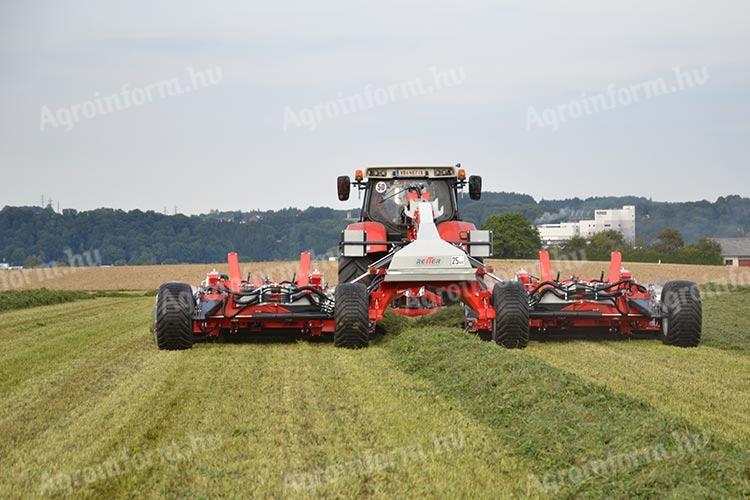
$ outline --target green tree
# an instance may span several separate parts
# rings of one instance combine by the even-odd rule
[[[37,267],[43,264],[43,261],[39,256],[33,255],[25,258],[23,262],[23,267],[26,268],[32,268]]]
[[[538,231],[523,214],[511,212],[488,217],[482,228],[493,231],[494,252],[493,256],[497,258],[534,258],[536,253],[541,247],[541,242]]]
[[[681,261],[690,264],[707,264],[720,265],[724,262],[721,256],[721,246],[715,241],[705,237],[699,240],[697,244],[685,246],[680,252]]]
[[[683,235],[679,230],[671,228],[666,228],[659,233],[658,240],[653,246],[654,249],[659,252],[668,255],[673,255],[679,252],[685,246]]]
[[[613,230],[608,230],[596,234],[591,237],[588,249],[588,255],[591,260],[608,260],[612,251],[624,251],[629,248],[623,236],[620,232]]]

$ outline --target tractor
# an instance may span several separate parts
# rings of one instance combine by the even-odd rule
[[[509,287],[486,268],[483,259],[492,255],[492,232],[480,229],[460,218],[457,199],[468,184],[469,197],[475,201],[481,198],[482,177],[472,175],[467,179],[465,170],[459,166],[434,165],[405,165],[371,166],[355,172],[354,180],[347,176],[337,178],[338,199],[348,201],[353,186],[363,199],[359,221],[348,226],[342,233],[338,274],[339,282],[335,289],[335,323],[334,342],[336,346],[354,348],[367,347],[373,325],[382,320],[387,308],[408,316],[428,314],[446,305],[462,302],[467,310],[467,330],[488,337],[507,347],[525,347],[527,340],[517,336],[512,329],[502,329],[506,323],[502,300]],[[485,283],[485,277],[491,277],[497,282],[491,291]]]

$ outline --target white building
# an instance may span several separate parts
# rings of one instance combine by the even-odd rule
[[[6,270],[10,267],[8,263],[0,262],[0,270]]]
[[[548,224],[537,226],[543,244],[548,245],[567,241],[576,236],[580,235],[579,223],[575,222],[564,222],[566,223]]]
[[[613,230],[620,232],[628,243],[633,244],[635,240],[635,206],[629,205],[618,209],[596,210],[594,219],[554,224],[545,224],[537,226],[543,244],[548,245],[564,242],[575,236],[587,238],[604,231]]]

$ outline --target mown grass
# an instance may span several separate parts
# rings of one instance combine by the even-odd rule
[[[527,352],[505,350],[472,337],[457,335],[453,328],[419,328],[400,335],[387,343],[387,348],[405,371],[430,381],[440,393],[456,402],[462,410],[496,430],[503,440],[511,445],[517,455],[532,464],[531,471],[540,478],[597,459],[650,447],[676,445],[673,435],[710,435],[708,447],[699,453],[686,453],[663,463],[622,470],[608,477],[597,477],[579,484],[565,483],[561,494],[578,495],[650,496],[666,494],[679,497],[750,493],[750,457],[743,442],[725,440],[715,432],[718,427],[697,425],[689,419],[672,416],[639,399],[615,392],[606,386],[587,380],[538,360]],[[623,374],[615,358],[604,362],[604,367],[616,376]]]
[[[2,313],[0,364],[0,497],[68,495],[87,497],[389,497],[637,497],[739,497],[750,495],[750,456],[748,452],[747,392],[744,351],[705,347],[683,350],[661,345],[658,341],[533,343],[526,351],[508,351],[461,332],[462,310],[455,308],[413,321],[389,315],[385,323],[388,332],[365,351],[342,350],[325,343],[202,343],[185,352],[158,352],[147,325],[154,298],[129,296]],[[672,454],[668,459],[624,463],[623,456],[664,449]],[[594,470],[590,465],[609,458],[612,467]],[[679,437],[692,439],[693,448],[680,445]]]
[[[740,352],[745,354],[750,353],[750,314],[750,287],[723,288],[714,286],[715,287],[705,287],[702,293],[704,294],[703,307],[704,329],[703,344],[722,349]]]
[[[359,351],[340,350],[322,343],[202,344],[187,352],[159,352],[146,326],[152,300],[144,299],[104,299],[82,305],[61,305],[4,314],[2,320],[15,326],[0,335],[7,348],[0,356],[0,377],[13,380],[2,388],[5,403],[0,411],[0,497],[56,493],[93,497],[170,496],[327,496],[466,496],[522,494],[526,487],[525,465],[509,453],[493,430],[465,415],[434,391],[430,384],[401,372],[382,348]],[[182,457],[171,462],[158,459],[139,470],[132,458],[152,451],[157,455],[174,445],[182,449]],[[125,472],[97,477],[96,467],[114,463]],[[215,444],[190,453],[192,438],[209,439]],[[51,319],[42,326],[36,323],[40,313]]]
[[[83,300],[105,297],[122,297],[133,296],[133,292],[125,291],[88,291],[78,290],[74,291],[62,290],[51,290],[44,288],[36,289],[5,291],[0,291],[0,312],[55,304],[59,304]]]

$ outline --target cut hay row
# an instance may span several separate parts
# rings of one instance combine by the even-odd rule
[[[747,353],[731,345],[748,345],[744,338],[717,349],[708,331],[706,348],[683,350],[661,345],[658,341],[533,343],[527,351],[508,351],[443,325],[454,320],[450,313],[417,323],[401,323],[365,351],[336,350],[330,343],[203,343],[186,352],[158,352],[147,324],[153,298],[109,298],[2,313],[0,362],[0,468],[0,497],[63,494],[82,496],[132,497],[146,490],[156,495],[204,497],[287,496],[337,497],[490,496],[739,496],[750,494],[747,407]],[[745,332],[749,321],[734,311]],[[709,308],[719,297],[707,298]],[[679,390],[680,379],[689,389]]]

